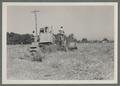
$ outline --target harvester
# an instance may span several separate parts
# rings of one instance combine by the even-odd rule
[[[76,46],[73,45],[76,43],[72,43],[72,45],[72,47],[69,46],[71,43],[68,43],[67,39],[65,35],[64,30],[62,30],[63,28],[63,26],[61,26],[58,34],[54,34],[51,27],[46,27],[40,28],[39,33],[38,35],[37,28],[37,13],[40,12],[35,10],[31,12],[35,13],[34,14],[35,18],[35,27],[36,31],[33,31],[33,34],[36,33],[34,36],[34,41],[31,45],[30,48],[29,52],[30,50],[30,55],[34,58],[32,58],[33,60],[42,61],[42,60],[45,56],[46,53],[55,52],[59,50],[63,51],[67,51],[68,49],[76,47]]]
[[[55,38],[51,28],[47,27],[42,27],[44,28],[40,28],[39,33],[38,35],[34,35],[34,41],[31,46],[30,49],[31,55],[33,56],[33,60],[42,61],[42,59],[45,55],[45,53],[49,53],[50,52],[54,49],[54,52],[56,48],[55,43]],[[34,31],[33,32],[34,34]]]
[[[45,56],[46,53],[49,53],[59,51],[65,51],[65,52],[72,49],[77,49],[75,44],[75,42],[69,42],[68,44],[67,40],[64,30],[61,28],[63,28],[62,25],[59,31],[59,33],[55,34],[53,32],[52,28],[48,27],[46,27],[40,28],[39,33],[38,35],[34,35],[34,41],[31,46],[30,49],[31,55],[33,56],[33,60],[42,61],[42,60]]]

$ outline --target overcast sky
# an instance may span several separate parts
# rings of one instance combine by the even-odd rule
[[[7,31],[10,32],[20,33],[22,34],[26,33],[30,33],[30,35],[35,28],[35,25],[34,16],[32,12],[33,10],[37,10],[41,11],[37,14],[38,24],[38,30],[40,27],[47,26],[51,26],[52,24],[55,34],[60,27],[61,26],[65,27],[63,28],[65,32],[67,35],[71,33],[73,33],[77,39],[88,38],[89,40],[98,39],[100,40],[104,38],[105,37],[109,39],[113,39],[114,37],[114,10],[112,6],[9,6],[7,10],[8,17],[7,19],[8,27]]]

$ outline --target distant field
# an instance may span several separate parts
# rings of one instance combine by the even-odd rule
[[[45,55],[45,57],[42,62],[32,61],[29,59],[32,58],[28,56],[29,53],[27,49],[29,48],[29,45],[8,45],[7,48],[7,78],[12,80],[16,79],[14,80],[109,80],[113,79],[114,69],[114,44],[112,43],[94,43],[92,44],[88,43],[82,44],[83,43],[79,44],[78,45],[78,50],[65,52],[61,52],[59,51],[48,54]]]

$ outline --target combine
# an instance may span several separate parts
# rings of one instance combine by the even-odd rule
[[[53,29],[51,29],[47,27],[42,27],[44,28],[40,28],[39,33],[38,35],[34,35],[34,41],[31,45],[30,48],[31,55],[33,56],[33,60],[42,61],[42,59],[45,55],[45,53],[51,52],[52,48],[50,47],[53,47],[55,40],[52,30]],[[34,34],[34,30],[33,33]]]
[[[46,53],[54,52],[58,51],[58,50],[67,52],[68,50],[69,48],[69,50],[73,49],[77,49],[76,43],[74,42],[68,41],[64,31],[63,28],[63,26],[60,27],[59,33],[55,34],[54,35],[53,31],[51,27],[43,27],[39,29],[39,33],[38,35],[37,28],[37,13],[40,11],[35,10],[31,12],[34,13],[35,19],[35,27],[36,31],[33,31],[33,34],[35,34],[34,37],[34,41],[31,45],[30,48],[29,52],[30,50],[30,55],[33,57],[32,60],[41,61],[42,61],[42,58],[44,58]]]
[[[45,56],[45,54],[58,51],[62,51],[67,52],[69,50],[73,49],[77,49],[76,43],[74,42],[68,42],[66,37],[65,34],[64,30],[61,28],[63,28],[62,25],[59,31],[59,33],[55,34],[53,32],[52,28],[48,27],[46,27],[40,28],[39,33],[38,35],[34,35],[34,41],[31,45],[30,48],[29,52],[30,51],[31,56],[33,56],[32,60],[41,61],[42,61],[42,60]],[[33,35],[34,33],[36,31],[33,31]]]

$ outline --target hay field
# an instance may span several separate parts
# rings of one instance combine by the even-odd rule
[[[114,44],[112,43],[88,43],[82,44],[78,44],[78,50],[73,51],[63,52],[59,51],[51,53],[45,55],[45,57],[42,62],[35,61],[31,61],[31,57],[29,57],[29,53],[28,51],[29,45],[8,45],[7,48],[7,78],[11,80],[109,80],[113,79],[114,67]]]

